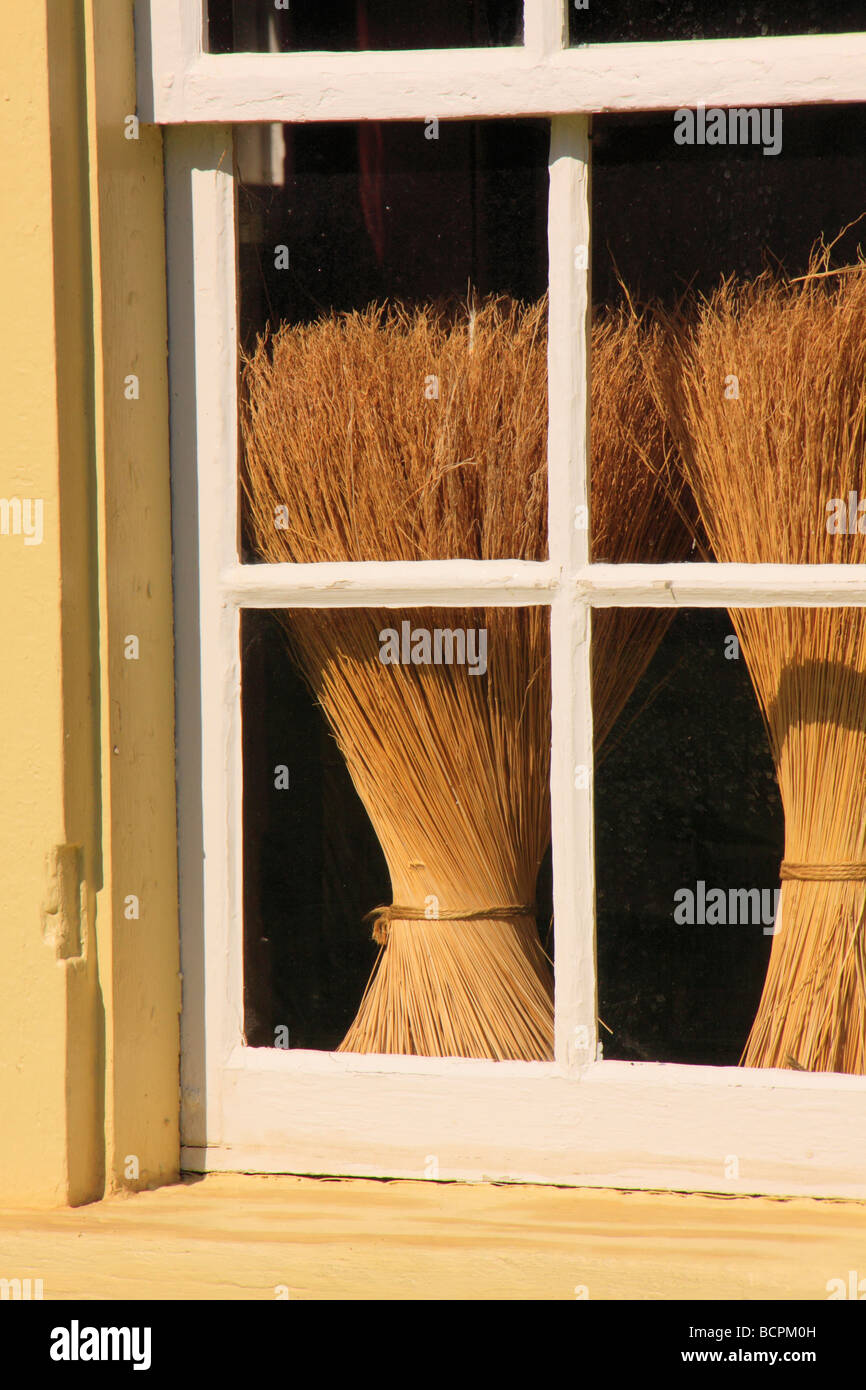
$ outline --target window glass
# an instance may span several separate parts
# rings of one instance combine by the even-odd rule
[[[438,49],[514,45],[522,42],[523,25],[521,0],[438,0],[422,5],[400,5],[391,0],[331,0],[325,5],[315,0],[221,0],[207,0],[207,40],[210,53]]]
[[[860,330],[853,277],[825,276],[825,271],[855,264],[866,233],[862,192],[866,178],[866,106],[830,107],[724,110],[713,108],[598,117],[593,123],[593,298],[596,317],[608,314],[627,296],[655,322],[666,319],[666,347],[653,360],[665,379],[663,421],[676,437],[660,442],[647,401],[640,405],[640,390],[657,402],[658,373],[646,358],[637,366],[638,340],[629,354],[609,352],[607,362],[597,359],[592,388],[602,410],[631,412],[631,450],[621,441],[622,462],[609,454],[610,430],[590,441],[593,452],[593,558],[652,562],[662,558],[660,536],[669,535],[668,558],[803,563],[861,561],[859,543],[848,534],[827,534],[827,508],[863,488],[856,461],[858,428],[850,424],[848,446],[836,448],[837,471],[822,465],[822,395],[812,379],[834,380],[856,416]],[[710,496],[697,497],[698,466],[707,485],[750,489],[763,520],[746,535],[697,534],[688,557],[677,547],[676,524],[660,504],[659,491],[645,485],[632,506],[620,493],[625,465],[647,480],[636,460],[643,448],[655,469],[670,448],[687,463],[687,485],[706,517]],[[670,327],[679,315],[681,327],[703,318],[698,374],[702,386],[688,406],[675,386]],[[823,240],[830,258],[812,266],[814,302],[792,313],[813,253]],[[733,280],[727,306],[708,311],[700,300],[717,292],[723,280]],[[760,300],[750,315],[739,312],[749,293]],[[750,483],[734,466],[756,462]],[[766,287],[740,293],[766,271]],[[770,303],[782,284],[790,286],[774,309]],[[779,492],[769,475],[774,467],[785,484]],[[670,504],[675,512],[684,499],[676,494]]]
[[[548,615],[546,609],[246,610],[242,616],[245,1034],[249,1045],[540,1060],[553,1055],[552,1008],[549,759],[550,742]]]
[[[759,889],[772,909],[784,844],[784,821],[769,748],[747,669],[726,610],[619,609],[594,613],[594,660],[615,667],[633,663],[635,647],[657,649],[623,709],[610,721],[611,682],[597,677],[595,705],[597,766],[594,790],[595,815],[600,1038],[605,1058],[736,1066],[758,1005],[772,940],[760,919],[707,924],[706,898],[709,890]],[[692,913],[677,910],[690,893],[695,901]]]
[[[251,536],[250,490],[243,493],[243,553],[246,560],[509,558],[546,557],[546,242],[547,122],[434,122],[239,129],[239,313],[242,345],[250,356],[266,328],[271,336],[258,350],[257,409],[265,396],[272,402],[280,449],[268,448],[274,507],[295,502],[312,510],[312,527],[288,516],[270,552]],[[355,526],[328,541],[314,514],[333,521],[336,489],[346,509],[362,508],[362,488],[351,479],[354,468],[362,472],[369,504],[367,529]]]
[[[569,16],[569,37],[572,45],[612,42],[707,39],[856,32],[866,27],[866,8],[862,0],[845,0],[829,5],[823,0],[701,0],[643,0],[638,6],[628,0],[613,0],[603,4],[593,0],[567,0]]]
[[[604,1056],[640,1060],[746,1065],[810,1071],[863,1072],[863,924],[866,907],[866,739],[865,734],[866,610],[785,607],[678,611],[609,735],[601,738],[595,786],[599,991]],[[606,651],[604,633],[594,627],[594,657]],[[636,610],[634,621],[653,624],[652,611]]]

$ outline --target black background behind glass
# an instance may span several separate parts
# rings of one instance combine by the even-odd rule
[[[242,336],[246,342],[269,321],[309,321],[328,311],[361,308],[384,298],[422,300],[465,295],[470,284],[481,293],[507,293],[519,298],[538,298],[547,287],[546,193],[549,126],[544,120],[439,123],[438,139],[426,139],[427,122],[323,124],[285,127],[285,185],[274,187],[247,184],[241,162],[238,193],[240,237],[240,316]],[[280,244],[289,246],[290,269],[276,270],[273,247]]]
[[[675,301],[690,284],[698,291],[710,291],[725,274],[753,275],[778,261],[792,275],[804,273],[812,244],[823,234],[828,241],[866,211],[866,104],[783,108],[781,153],[765,156],[760,146],[681,146],[674,143],[674,112],[597,116],[593,122],[593,297],[596,304],[612,303],[618,296],[617,273],[638,299]],[[866,218],[840,241],[834,255],[836,265],[855,255],[858,243],[866,246]]]
[[[682,40],[856,32],[866,28],[866,3],[862,0],[590,0],[586,9],[576,9],[573,0],[565,0],[569,9],[569,34],[571,44],[660,40]]]
[[[269,33],[273,32],[278,51],[332,51],[434,49],[457,47],[504,46],[522,43],[522,0],[424,0],[424,4],[405,0],[292,0],[288,10],[275,11],[273,0],[207,0],[207,46],[211,53],[269,50]]]
[[[784,823],[775,775],[761,718],[743,658],[725,659],[725,638],[733,631],[725,610],[697,609],[679,611],[602,753],[595,780],[595,808],[599,1014],[613,1034],[599,1027],[605,1058],[727,1065],[737,1064],[759,1000],[772,939],[758,926],[677,925],[673,920],[674,892],[703,880],[709,887],[776,889],[784,842]]]

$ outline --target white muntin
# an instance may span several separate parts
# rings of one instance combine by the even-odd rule
[[[780,154],[782,147],[782,108],[706,107],[699,103],[695,109],[679,108],[674,113],[674,142],[681,145],[762,145],[764,156]]]
[[[470,675],[483,676],[487,669],[487,628],[469,629],[413,628],[408,620],[403,620],[399,634],[395,628],[386,628],[379,632],[380,651],[379,658],[382,664],[403,665],[466,665]]]

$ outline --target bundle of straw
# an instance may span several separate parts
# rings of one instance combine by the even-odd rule
[[[866,262],[830,275],[825,252],[813,256],[808,276],[791,282],[769,272],[742,286],[728,280],[711,298],[695,303],[693,321],[673,321],[671,351],[656,378],[712,550],[718,560],[760,563],[865,563],[866,534],[834,531],[835,520],[866,487]],[[866,613],[863,609],[772,608],[730,610],[767,727],[785,814],[786,833],[780,906],[764,990],[743,1058],[745,1064],[863,1073],[866,1065]]]
[[[658,324],[643,319],[627,303],[595,319],[591,343],[591,555],[593,562],[642,563],[686,560],[691,549],[697,525],[693,501],[686,488],[664,417],[648,387],[647,375],[664,351],[664,336]],[[674,616],[673,609],[595,608],[592,620],[592,685],[595,750],[599,754]]]
[[[535,880],[549,841],[550,667],[546,608],[493,608],[480,612],[445,609],[399,613],[353,609],[285,611],[282,616],[292,651],[330,723],[386,856],[394,901],[373,914],[383,946],[343,1050],[546,1060],[552,1055],[552,978],[535,923]],[[490,300],[466,313],[375,308],[265,335],[243,365],[242,424],[248,528],[256,552],[267,561],[417,560],[452,557],[542,559],[546,554],[546,306]],[[668,459],[657,412],[646,411],[646,390],[620,392],[625,420],[597,456],[604,464],[598,511],[611,507],[610,546],[626,552],[669,507],[663,481]],[[382,664],[380,634],[405,622],[428,629],[487,629],[487,674],[473,675],[467,666]],[[597,669],[618,666],[603,698],[620,703],[652,653],[638,640],[624,650],[598,652]],[[629,376],[617,356],[632,349],[635,330],[626,316],[602,340],[620,391]],[[619,412],[600,382],[607,423]],[[653,473],[632,446],[632,434],[653,464]],[[640,361],[631,353],[630,377],[640,379]]]

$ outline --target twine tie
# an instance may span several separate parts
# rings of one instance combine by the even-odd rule
[[[836,864],[804,864],[783,860],[780,869],[780,880],[827,882],[866,881],[866,862],[852,862]]]
[[[527,904],[469,910],[440,910],[431,915],[428,909],[391,904],[377,906],[364,916],[363,922],[373,921],[372,938],[383,946],[387,941],[390,931],[390,925],[393,920],[420,921],[448,921],[509,920],[525,917],[536,917],[536,904]]]

